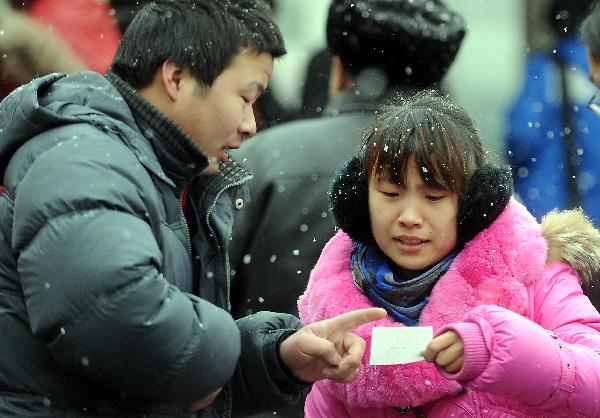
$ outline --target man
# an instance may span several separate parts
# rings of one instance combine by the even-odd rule
[[[297,313],[296,300],[305,289],[309,274],[324,245],[334,233],[334,223],[328,208],[327,190],[333,173],[361,145],[361,133],[370,124],[376,110],[387,100],[397,95],[429,87],[437,88],[456,56],[465,32],[464,20],[439,1],[334,0],[330,6],[327,24],[327,42],[332,55],[330,86],[330,100],[323,117],[285,124],[260,133],[235,156],[254,172],[255,177],[250,183],[252,203],[245,207],[234,226],[231,257],[233,270],[232,301],[234,318],[261,310]]]
[[[0,290],[0,416],[183,416],[224,417],[255,412],[297,402],[311,382],[325,377],[344,382],[354,377],[366,343],[348,330],[386,315],[380,310],[357,311],[303,328],[297,319],[287,314],[262,313],[234,322],[228,312],[228,245],[232,216],[249,173],[227,157],[227,150],[239,147],[242,139],[256,133],[252,104],[267,86],[275,58],[286,52],[280,33],[261,1],[168,0],[153,2],[140,11],[125,34],[106,78],[90,71],[70,76],[56,74],[35,80],[12,93],[0,105],[0,155],[4,190],[0,199]]]

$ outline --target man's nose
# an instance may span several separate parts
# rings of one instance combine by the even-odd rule
[[[244,115],[244,117],[238,131],[242,138],[246,138],[254,136],[256,134],[257,128],[255,116],[254,111],[252,106],[247,106]]]

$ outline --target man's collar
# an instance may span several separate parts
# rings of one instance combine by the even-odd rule
[[[408,86],[404,86],[389,88],[381,92],[373,92],[367,89],[362,90],[354,84],[353,86],[344,90],[340,91],[337,95],[330,99],[325,109],[324,115],[329,116],[334,116],[346,113],[372,113],[378,110],[386,103],[391,101],[396,98],[404,96],[415,92],[415,89]]]

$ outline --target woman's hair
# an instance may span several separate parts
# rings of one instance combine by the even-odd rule
[[[486,155],[472,120],[463,109],[433,90],[424,90],[398,105],[386,107],[375,123],[365,132],[363,149],[362,168],[367,178],[374,176],[376,180],[387,180],[402,185],[406,184],[406,175],[409,162],[414,158],[424,183],[436,189],[444,189],[458,194],[461,199],[466,195],[472,174],[486,162]]]

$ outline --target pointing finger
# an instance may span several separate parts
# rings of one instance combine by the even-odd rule
[[[388,314],[383,308],[368,308],[366,309],[360,309],[342,314],[327,320],[329,328],[333,331],[349,331],[363,324],[382,319]]]

